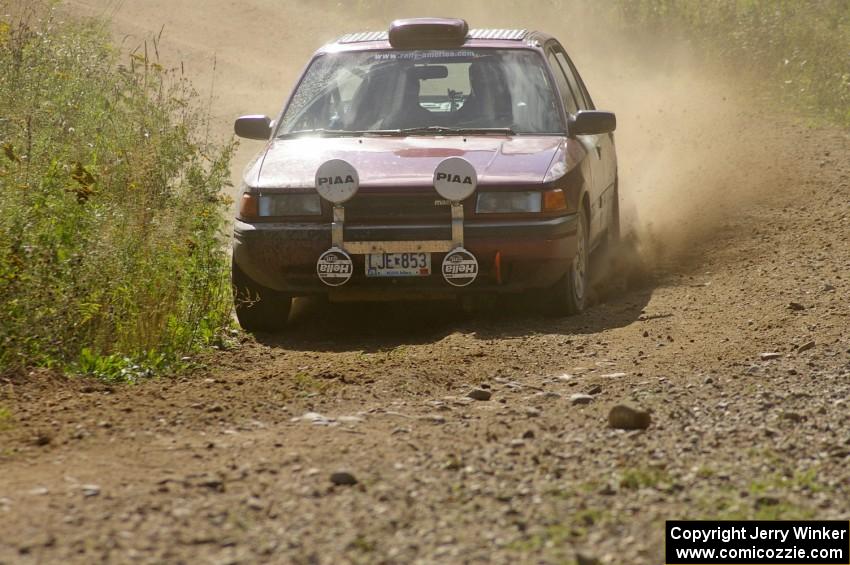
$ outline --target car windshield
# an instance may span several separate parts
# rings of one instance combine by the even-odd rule
[[[307,71],[283,116],[277,135],[283,137],[304,134],[339,135],[386,135],[439,133],[443,134],[484,133],[549,134],[562,133],[564,128],[553,90],[541,56],[537,52],[523,49],[459,49],[455,50],[371,51],[330,53],[317,57]]]

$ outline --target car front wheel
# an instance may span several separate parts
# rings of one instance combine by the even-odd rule
[[[579,216],[576,238],[576,253],[565,276],[550,289],[547,304],[547,310],[554,315],[561,316],[576,314],[583,311],[586,304],[589,279],[589,231],[587,213],[582,209]]]
[[[291,307],[292,299],[289,295],[261,286],[247,276],[233,260],[232,265],[232,281],[234,292],[234,305],[238,321],[241,327],[248,332],[274,332],[283,330],[286,326]]]

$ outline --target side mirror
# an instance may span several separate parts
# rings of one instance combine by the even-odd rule
[[[580,110],[569,120],[569,131],[570,135],[595,135],[609,133],[613,132],[616,128],[616,117],[613,112],[599,111]]]
[[[235,121],[234,128],[235,134],[240,137],[248,139],[263,140],[269,139],[271,132],[271,120],[268,116],[260,115],[241,116]]]

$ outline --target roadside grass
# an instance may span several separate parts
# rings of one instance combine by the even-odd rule
[[[818,518],[819,512],[808,495],[829,488],[818,480],[818,470],[814,468],[805,470],[779,470],[738,483],[716,478],[721,475],[716,469],[703,466],[696,471],[697,482],[692,487],[681,491],[686,497],[687,503],[683,505],[675,492],[667,495],[678,519],[703,520],[808,520]],[[579,546],[593,529],[622,527],[629,518],[603,506],[589,506],[569,511],[549,512],[550,521],[531,527],[506,544],[506,548],[521,555],[540,554],[550,559],[569,561],[569,556],[559,553],[560,548]],[[653,489],[666,492],[665,485],[676,481],[667,472],[651,467],[625,467],[613,476],[619,479],[620,497],[640,497],[640,489]],[[604,485],[602,481],[595,479],[553,489],[546,493],[546,499],[558,501],[567,500],[581,501]],[[766,464],[774,462],[770,457],[761,457]]]
[[[551,557],[566,559],[565,551],[562,548],[570,546],[577,539],[571,527],[565,524],[554,524],[545,527],[541,531],[533,533],[521,538],[514,540],[507,545],[507,549],[523,554],[540,552],[542,550],[547,549],[559,551],[560,555]],[[568,560],[567,563],[574,563]]]
[[[698,479],[705,480],[711,479],[715,477],[717,473],[713,468],[705,466],[701,466],[696,470],[696,475]]]
[[[741,492],[725,489],[719,489],[695,498],[692,515],[682,519],[717,520],[804,520],[817,518],[819,511],[796,502],[780,499],[760,499],[753,497],[741,498]]]
[[[697,491],[693,493],[693,501],[687,519],[714,520],[772,520],[815,519],[820,512],[806,502],[810,494],[827,491],[828,487],[819,481],[817,468],[807,470],[778,471],[754,478],[743,484],[714,484],[712,488]]]
[[[824,491],[827,487],[821,484],[817,479],[817,471],[813,469],[802,471],[796,471],[790,476],[780,473],[774,473],[763,478],[755,479],[750,483],[749,488],[750,493],[754,495],[759,495],[767,493],[777,489],[796,491],[805,491],[813,493]]]
[[[323,379],[301,372],[297,372],[292,378],[291,383],[298,397],[306,397],[312,395],[321,395],[326,393],[333,389],[338,387],[338,382],[334,380]]]
[[[558,562],[571,563],[571,552],[564,549],[570,548],[586,539],[591,530],[619,523],[619,519],[608,507],[583,504],[589,492],[598,491],[602,483],[593,481],[571,485],[566,484],[549,490],[545,493],[544,502],[554,504],[546,514],[548,518],[522,531],[516,538],[508,542],[506,546],[508,550],[521,554],[544,553],[548,559],[554,559]],[[569,508],[573,503],[578,503],[578,508]]]
[[[508,543],[506,548],[510,551],[523,555],[527,558],[528,554],[544,554],[547,562],[552,561],[559,563],[570,564],[578,563],[572,557],[573,552],[572,548],[587,537],[587,525],[577,524],[575,518],[565,522],[550,524],[522,536]]]
[[[361,553],[368,554],[374,553],[378,546],[377,542],[359,533],[350,543],[346,549],[355,550]]]
[[[0,0],[0,147],[0,354],[0,373],[36,366],[89,374],[113,380],[132,380],[179,366],[182,357],[216,340],[230,323],[230,291],[224,217],[230,203],[225,195],[233,146],[210,143],[205,136],[208,118],[194,91],[179,70],[165,69],[159,63],[156,37],[128,56],[119,53],[96,22],[61,20],[49,4],[27,3],[13,11]]]
[[[664,471],[653,468],[629,468],[622,471],[619,483],[621,488],[632,490],[637,490],[643,488],[649,488],[658,486],[661,482],[669,482],[670,478]]]
[[[10,429],[14,427],[14,416],[9,408],[0,406],[0,431],[5,431]]]
[[[815,2],[801,2],[797,0],[713,0],[709,2],[686,0],[614,0],[611,16],[626,29],[655,43],[659,37],[670,37],[690,44],[694,52],[728,70],[728,75],[753,79],[769,100],[774,100],[783,108],[804,113],[815,120],[850,124],[850,4],[845,0],[819,0]]]

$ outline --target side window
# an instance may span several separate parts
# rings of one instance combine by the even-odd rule
[[[586,108],[590,110],[595,110],[596,108],[591,96],[590,95],[584,82],[577,70],[575,66],[570,59],[565,57],[565,58],[568,63],[573,75],[577,81],[581,93],[586,103]]]
[[[562,52],[558,51],[556,54],[557,59],[561,66],[567,78],[570,87],[576,98],[579,109],[588,109],[588,105],[583,92],[577,80],[573,69]]]
[[[573,95],[566,78],[554,54],[550,51],[547,56],[553,74],[565,106],[567,112],[574,115],[578,110],[576,101]]]

